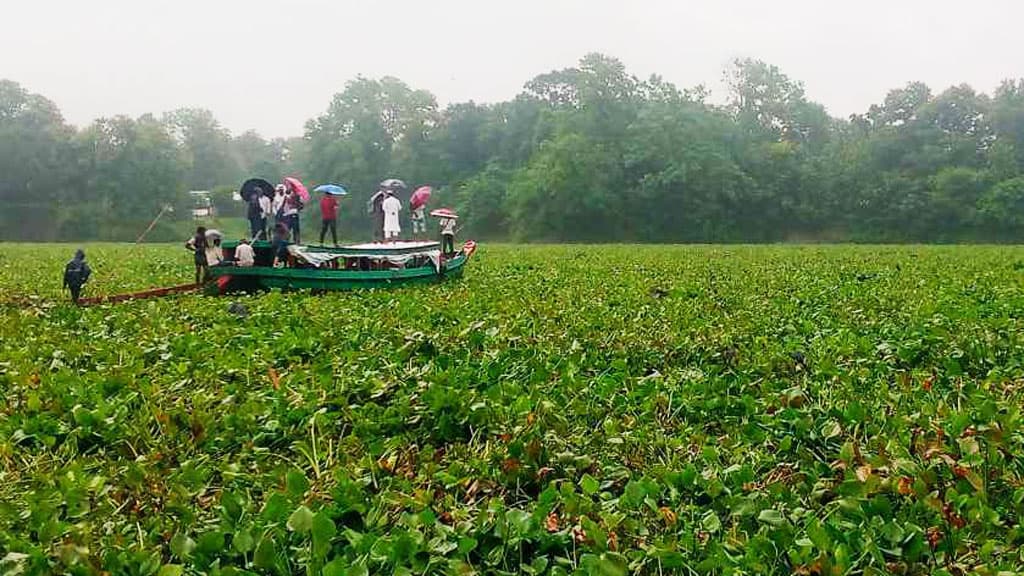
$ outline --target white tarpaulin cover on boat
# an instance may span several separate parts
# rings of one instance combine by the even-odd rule
[[[436,271],[440,272],[441,262],[441,253],[439,249],[426,250],[419,252],[404,254],[370,254],[345,252],[343,248],[338,251],[309,250],[302,246],[294,245],[289,245],[288,250],[290,254],[318,268],[324,264],[340,258],[366,258],[377,261],[385,261],[392,264],[404,266],[410,260],[424,256],[429,258]]]

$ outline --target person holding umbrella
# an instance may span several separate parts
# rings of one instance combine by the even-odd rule
[[[429,186],[422,186],[415,191],[410,198],[410,204],[412,228],[412,232],[414,237],[418,234],[426,234],[426,221],[425,210],[426,204],[430,197],[432,190]]]
[[[310,199],[309,193],[303,184],[296,177],[284,177],[283,182],[287,190],[285,202],[285,214],[288,218],[289,227],[292,233],[292,239],[294,243],[300,244],[300,213],[304,206]]]
[[[330,229],[334,246],[338,247],[337,234],[337,222],[338,202],[337,197],[342,196],[347,194],[343,187],[331,184],[326,184],[317,187],[314,191],[321,192],[323,196],[320,201],[320,206],[322,221],[322,226],[320,236],[320,245],[323,245],[326,231]]]
[[[335,196],[324,192],[319,203],[320,207],[322,224],[320,235],[320,245],[323,245],[326,233],[330,229],[333,245],[338,247],[337,234],[337,226],[338,202]]]
[[[264,234],[265,222],[263,218],[263,208],[261,205],[260,200],[264,195],[258,192],[249,195],[246,201],[247,207],[247,219],[250,225],[250,233],[251,237],[256,238]]]
[[[199,284],[206,279],[208,269],[208,265],[206,253],[207,245],[206,229],[202,226],[197,227],[195,235],[186,242],[185,247],[194,253],[195,275],[195,284]]]
[[[368,211],[373,218],[373,239],[378,242],[384,240],[384,219],[383,202],[386,197],[386,190],[380,189],[368,200]]]
[[[388,190],[385,198],[382,203],[382,208],[384,215],[383,233],[385,241],[393,241],[397,240],[401,232],[399,216],[402,206],[400,202],[393,191]]]
[[[455,252],[454,247],[454,239],[456,231],[457,215],[453,210],[446,208],[441,208],[430,213],[431,216],[436,217],[440,219],[439,223],[442,241],[442,252],[445,256],[449,256]]]
[[[295,191],[288,189],[285,194],[284,205],[282,211],[284,222],[289,229],[293,243],[300,244],[300,211],[302,207],[302,203]]]
[[[270,210],[269,196],[273,194],[274,187],[266,180],[259,178],[252,178],[244,182],[239,192],[240,197],[246,204],[246,217],[250,225],[250,231],[254,239],[262,234],[265,238],[266,219]]]

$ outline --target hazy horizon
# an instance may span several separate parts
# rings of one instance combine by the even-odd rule
[[[951,1],[863,2],[855,9],[824,7],[809,0],[791,0],[770,5],[750,0],[731,0],[713,5],[653,0],[623,8],[620,2],[571,0],[548,3],[530,0],[509,6],[457,0],[428,5],[407,0],[369,5],[348,1],[243,2],[153,1],[146,4],[116,0],[81,3],[51,1],[17,4],[8,11],[17,24],[0,37],[0,75],[56,102],[69,122],[82,127],[99,117],[163,112],[181,107],[207,107],[234,134],[253,128],[265,137],[301,136],[305,121],[323,112],[334,94],[355,76],[394,76],[436,95],[441,106],[461,101],[493,102],[511,99],[535,75],[570,66],[589,51],[620,58],[630,72],[643,78],[656,73],[682,88],[705,84],[718,102],[724,98],[723,71],[734,57],[751,57],[770,62],[804,84],[809,98],[824,105],[833,116],[844,117],[882,101],[886,93],[911,81],[924,81],[936,92],[963,82],[989,94],[1003,79],[1024,76],[1024,62],[1016,57],[1017,29],[1024,7],[1007,0],[984,0],[971,4],[972,20]]]

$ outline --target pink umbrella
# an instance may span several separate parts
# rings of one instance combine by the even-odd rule
[[[422,186],[414,191],[410,198],[410,208],[414,210],[418,209],[426,204],[430,197],[433,189],[429,186]]]
[[[448,208],[442,208],[431,211],[429,214],[433,217],[448,219],[458,219],[458,215],[452,210]]]
[[[287,177],[282,180],[293,192],[297,193],[303,202],[306,203],[310,200],[310,196],[308,191],[305,187],[296,177]]]

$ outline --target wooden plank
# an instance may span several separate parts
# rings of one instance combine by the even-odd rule
[[[83,298],[79,300],[79,305],[83,306],[121,302],[131,300],[151,298],[181,293],[185,293],[195,291],[201,289],[204,284],[187,284],[176,286],[152,289],[131,293]]]

